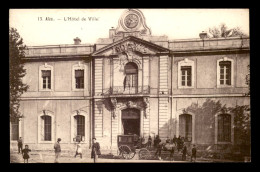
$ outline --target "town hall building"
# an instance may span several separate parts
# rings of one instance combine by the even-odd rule
[[[227,107],[234,107],[238,105],[250,105],[250,97],[244,96],[248,91],[248,86],[245,79],[250,61],[249,37],[207,38],[205,33],[198,33],[198,38],[193,39],[169,40],[167,36],[152,36],[152,30],[146,23],[145,17],[141,11],[136,9],[130,9],[124,11],[119,19],[118,27],[109,29],[109,38],[99,38],[95,45],[82,44],[79,38],[74,38],[74,44],[37,46],[28,47],[25,59],[26,76],[22,80],[30,87],[28,91],[22,95],[20,110],[24,117],[18,121],[11,123],[11,149],[17,149],[17,137],[22,137],[25,144],[29,144],[31,149],[52,150],[57,138],[62,138],[61,144],[64,149],[73,149],[77,140],[81,140],[85,150],[89,149],[93,136],[101,145],[101,149],[117,150],[117,135],[135,134],[147,140],[149,134],[153,139],[158,134],[162,140],[180,136],[184,138],[185,142],[189,145],[194,143],[202,148],[211,145],[231,145],[235,144],[234,135],[234,114],[228,111],[214,111],[214,106],[220,104]],[[209,107],[213,110],[203,111],[197,110],[201,107]]]

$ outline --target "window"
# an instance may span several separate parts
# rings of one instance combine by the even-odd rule
[[[194,69],[194,61],[190,60],[189,61],[186,57],[184,60],[178,62],[178,88],[193,88],[194,86],[194,74],[195,76]]]
[[[90,135],[89,129],[90,129],[88,125],[90,122],[89,116],[88,115],[85,111],[81,110],[76,110],[71,114],[70,118],[71,122],[70,127],[71,131],[70,137],[71,143],[75,143],[75,142],[80,140],[81,141],[87,143]]]
[[[180,85],[185,86],[191,86],[191,66],[181,66],[181,74],[182,78],[181,76],[182,80],[181,79],[182,84]]]
[[[217,87],[232,87],[234,82],[233,81],[233,59],[229,59],[226,57],[223,58],[218,60],[217,63]]]
[[[75,70],[75,82],[76,86],[75,84],[76,89],[80,89],[84,88],[84,70]]]
[[[42,74],[43,86],[42,84],[43,87],[41,88],[46,89],[51,89],[51,71],[49,70],[42,70]]]
[[[187,141],[192,141],[192,116],[188,114],[183,114],[179,116],[179,135],[182,137],[184,137],[184,140]]]
[[[221,114],[219,115],[218,116],[218,138],[217,138],[219,142],[230,142],[231,140],[231,115],[227,114]]]
[[[78,63],[72,66],[72,90],[75,91],[83,91],[84,89],[87,85],[86,81],[87,73],[86,74],[87,70],[86,65],[85,65],[80,62],[78,62]],[[87,87],[86,89],[88,89]]]
[[[16,120],[11,121],[11,140],[18,140],[19,138],[19,119],[14,119]]]
[[[38,143],[54,143],[55,141],[55,123],[55,117],[51,111],[47,110],[43,110],[41,114],[38,115]]]
[[[80,141],[82,141],[82,138],[84,141],[85,135],[85,117],[81,115],[77,115],[75,116],[74,116],[76,123],[75,128],[76,126],[76,130],[75,130],[77,138],[78,137],[80,137]]]
[[[45,64],[39,67],[39,91],[52,91],[53,89],[53,84],[54,80],[52,79],[54,79],[53,75],[54,71],[53,70],[53,66],[49,65],[46,62]]]
[[[220,85],[231,85],[231,62],[229,61],[221,61],[223,62],[219,62],[220,70]]]
[[[44,130],[43,135],[44,133],[43,140],[46,141],[51,141],[51,131],[52,133],[51,126],[52,121],[51,123],[51,117],[49,116],[42,116],[42,118],[44,125],[43,124],[44,129],[42,130]]]
[[[138,81],[138,67],[135,63],[131,62],[130,62],[125,65],[125,73],[126,75],[124,81],[124,90],[126,89],[130,89],[136,91],[137,91]]]

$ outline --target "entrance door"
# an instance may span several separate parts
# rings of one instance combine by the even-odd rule
[[[139,136],[140,136],[140,111],[137,109],[131,108],[127,108],[129,109],[122,110],[122,125],[123,133],[124,135],[135,134]]]

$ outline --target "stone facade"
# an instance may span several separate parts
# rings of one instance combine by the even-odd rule
[[[31,47],[27,50],[25,68],[27,73],[23,80],[31,87],[23,94],[21,104],[21,112],[25,117],[20,121],[19,136],[24,137],[24,143],[29,144],[31,148],[40,149],[52,149],[56,139],[61,137],[64,148],[69,149],[74,148],[75,136],[74,116],[79,114],[85,117],[85,137],[83,143],[85,149],[89,148],[92,137],[96,137],[103,149],[117,149],[117,135],[124,134],[123,113],[129,109],[136,109],[139,114],[138,118],[140,125],[139,135],[147,140],[149,134],[153,137],[158,134],[163,139],[183,134],[182,123],[180,119],[182,114],[191,114],[191,140],[186,141],[200,145],[234,144],[234,132],[231,127],[231,138],[229,142],[220,143],[217,139],[217,114],[205,113],[196,110],[190,111],[193,107],[210,106],[217,102],[228,107],[233,107],[237,105],[250,105],[250,98],[243,95],[249,90],[245,80],[250,59],[249,37],[236,38],[168,40],[167,36],[152,36],[150,29],[146,26],[145,19],[140,10],[126,10],[119,20],[118,28],[109,30],[109,38],[100,38],[95,45],[85,45],[81,44]],[[51,116],[53,121],[51,141],[40,141],[41,134],[40,121],[44,111]],[[219,61],[232,61],[231,84],[225,86],[219,85]],[[52,89],[47,91],[41,90],[40,73],[41,66],[45,68],[51,65],[52,75]],[[126,72],[125,66],[130,63],[137,65],[136,77],[136,87],[129,87],[125,86]],[[192,84],[187,87],[182,86],[181,66],[191,66]],[[78,67],[84,70],[84,89],[75,89],[74,71]],[[127,25],[124,21],[129,14],[133,14],[140,23]],[[16,149],[16,141],[11,141],[15,147]],[[231,126],[233,117],[231,113]]]

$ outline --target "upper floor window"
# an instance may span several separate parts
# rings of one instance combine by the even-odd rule
[[[181,83],[181,85],[184,86],[191,86],[191,66],[181,66],[181,80],[182,78]]]
[[[130,62],[125,65],[125,76],[126,74],[124,81],[124,90],[127,89],[135,89],[137,92],[138,80],[138,67],[135,63],[131,62]]]
[[[226,57],[223,58],[217,61],[217,86],[220,87],[226,87],[233,86],[233,60]]]
[[[229,61],[221,61],[223,62],[219,62],[220,70],[220,85],[231,85],[231,62]]]
[[[75,83],[76,89],[83,89],[84,87],[84,70],[75,70]]]
[[[53,90],[53,81],[54,83],[53,76],[53,66],[49,65],[46,62],[45,64],[39,67],[39,90],[42,91],[49,91]]]
[[[195,76],[194,69],[194,61],[188,60],[186,57],[185,59],[179,62],[178,63],[178,88],[193,88],[194,86],[194,74]]]
[[[219,115],[218,116],[218,135],[217,140],[220,142],[230,142],[231,140],[231,115],[227,114],[221,114]]]
[[[51,89],[51,70],[44,70],[40,71],[42,72],[42,81],[43,79],[42,83],[43,82],[42,88],[45,89]]]
[[[75,91],[82,91],[86,86],[86,78],[85,80],[86,74],[86,65],[85,65],[80,62],[78,62],[78,64],[73,65],[72,68],[72,90]]]

